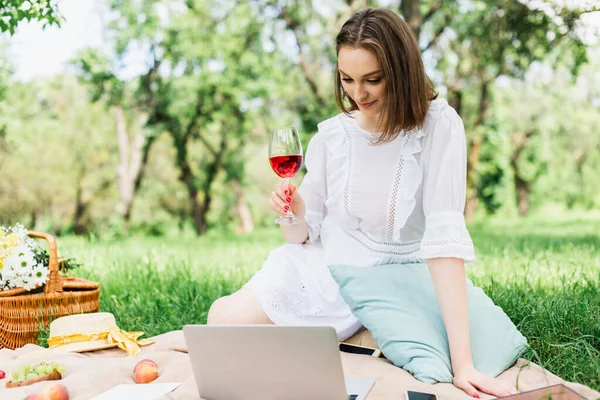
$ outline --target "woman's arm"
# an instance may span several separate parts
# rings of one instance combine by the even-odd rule
[[[454,385],[460,388],[473,397],[480,398],[478,390],[500,397],[516,393],[516,389],[510,384],[478,372],[473,365],[470,342],[468,307],[466,287],[466,279],[463,260],[458,258],[433,258],[427,260],[429,270],[432,277],[438,302],[448,337],[454,381]]]
[[[464,366],[473,365],[470,342],[467,297],[466,292],[466,279],[463,260],[456,258],[435,258],[428,260],[428,267],[433,280],[436,295],[448,336],[453,371],[458,371]]]

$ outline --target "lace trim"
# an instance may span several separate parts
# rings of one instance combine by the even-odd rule
[[[371,242],[380,245],[392,246],[403,247],[407,246],[414,245],[421,242],[420,240],[406,242],[400,243],[401,242],[387,241],[380,241],[376,240],[369,235],[363,230],[359,227],[358,229],[357,227],[357,232],[361,234],[367,239]]]
[[[388,226],[388,240],[393,241],[394,235],[396,210],[397,206],[397,199],[398,193],[400,186],[400,181],[404,171],[404,164],[405,160],[403,155],[401,155],[397,165],[396,174],[394,180],[394,184],[391,197],[390,206],[390,210]],[[403,147],[407,145],[412,135],[412,131],[407,134],[403,144]]]
[[[343,196],[344,208],[347,214],[347,215],[351,216],[350,211],[350,202],[349,198],[350,192],[350,185],[351,181],[353,164],[354,154],[354,149],[352,137],[349,131],[342,118],[338,118],[341,124],[348,142],[348,171],[344,188]]]
[[[383,250],[377,249],[369,245],[363,241],[359,238],[349,234],[347,235],[351,237],[352,238],[371,251],[378,253],[384,254],[388,254],[402,256],[414,255],[418,253],[419,252],[419,248],[417,247],[416,249],[409,251],[405,252],[401,252],[392,250]]]
[[[404,158],[405,157],[401,156],[397,167],[397,171],[395,176],[390,205],[390,211],[388,227],[388,240],[393,240],[393,237],[396,211],[397,197],[400,184],[400,179],[403,171],[404,163]]]
[[[440,247],[447,246],[452,244],[455,245],[459,245],[467,247],[473,247],[473,243],[471,239],[466,239],[452,238],[454,239],[438,240],[432,240],[421,243],[421,247]]]

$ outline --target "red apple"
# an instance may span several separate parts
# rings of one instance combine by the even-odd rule
[[[0,371],[0,379],[4,379],[6,375],[5,371],[1,370]]]

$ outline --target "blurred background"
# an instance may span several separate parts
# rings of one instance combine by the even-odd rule
[[[262,226],[273,227],[274,216],[266,204],[273,185],[280,181],[269,167],[267,149],[269,128],[295,124],[301,131],[304,147],[316,131],[317,123],[338,113],[333,96],[333,69],[335,61],[335,35],[349,15],[367,6],[391,8],[403,17],[417,33],[427,71],[441,97],[446,98],[464,120],[468,142],[468,190],[465,217],[470,221],[489,218],[549,217],[566,212],[593,213],[600,205],[600,12],[596,1],[536,0],[404,0],[400,1],[332,0],[58,0],[0,0],[0,226],[20,222],[28,228],[63,235],[119,236],[136,233],[159,236],[173,234],[202,235],[212,230],[246,234]]]

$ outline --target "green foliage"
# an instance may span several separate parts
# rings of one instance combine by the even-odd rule
[[[589,183],[598,181],[600,168],[598,149],[600,145],[600,132],[595,128],[600,122],[597,99],[599,95],[595,74],[590,72],[597,70],[599,57],[598,48],[590,52],[592,62],[582,68],[575,85],[570,84],[568,77],[571,72],[561,69],[554,71],[541,67],[528,75],[525,81],[508,81],[505,86],[497,89],[497,99],[493,111],[493,118],[502,122],[498,125],[500,133],[508,143],[510,149],[504,157],[517,156],[511,170],[511,176],[517,174],[531,185],[531,200],[534,206],[541,206],[545,203],[559,202],[571,207],[596,208],[600,203],[599,193]]]
[[[71,270],[79,267],[83,264],[77,262],[74,258],[66,258],[59,261],[59,267],[60,271],[67,273]],[[44,265],[48,266],[50,261],[50,257],[48,252],[43,249],[39,249],[34,255],[36,262],[41,263]]]
[[[20,222],[34,229],[39,217],[50,216],[49,226],[37,226],[38,230],[60,231],[72,224],[72,208],[78,192],[84,204],[94,198],[98,199],[89,217],[95,219],[104,213],[106,205],[111,203],[110,186],[114,169],[114,145],[106,134],[111,131],[112,123],[101,106],[90,104],[85,89],[72,78],[56,78],[34,84],[14,83],[7,95],[6,106],[0,118],[0,125],[6,125],[8,153],[0,165],[0,191],[10,196],[0,196],[1,219]]]
[[[26,20],[28,21],[37,20],[43,23],[43,27],[54,25],[60,26],[62,18],[58,11],[57,2],[54,0],[2,0],[0,3],[0,32],[9,32],[12,36],[20,21]]]
[[[479,198],[488,213],[493,214],[497,211],[510,200],[507,193],[507,188],[513,183],[508,181],[510,173],[510,166],[508,165],[509,145],[506,139],[506,135],[502,132],[500,123],[496,118],[492,117],[489,123],[484,126],[482,143],[480,157],[480,161],[478,165],[475,185],[479,194]]]

